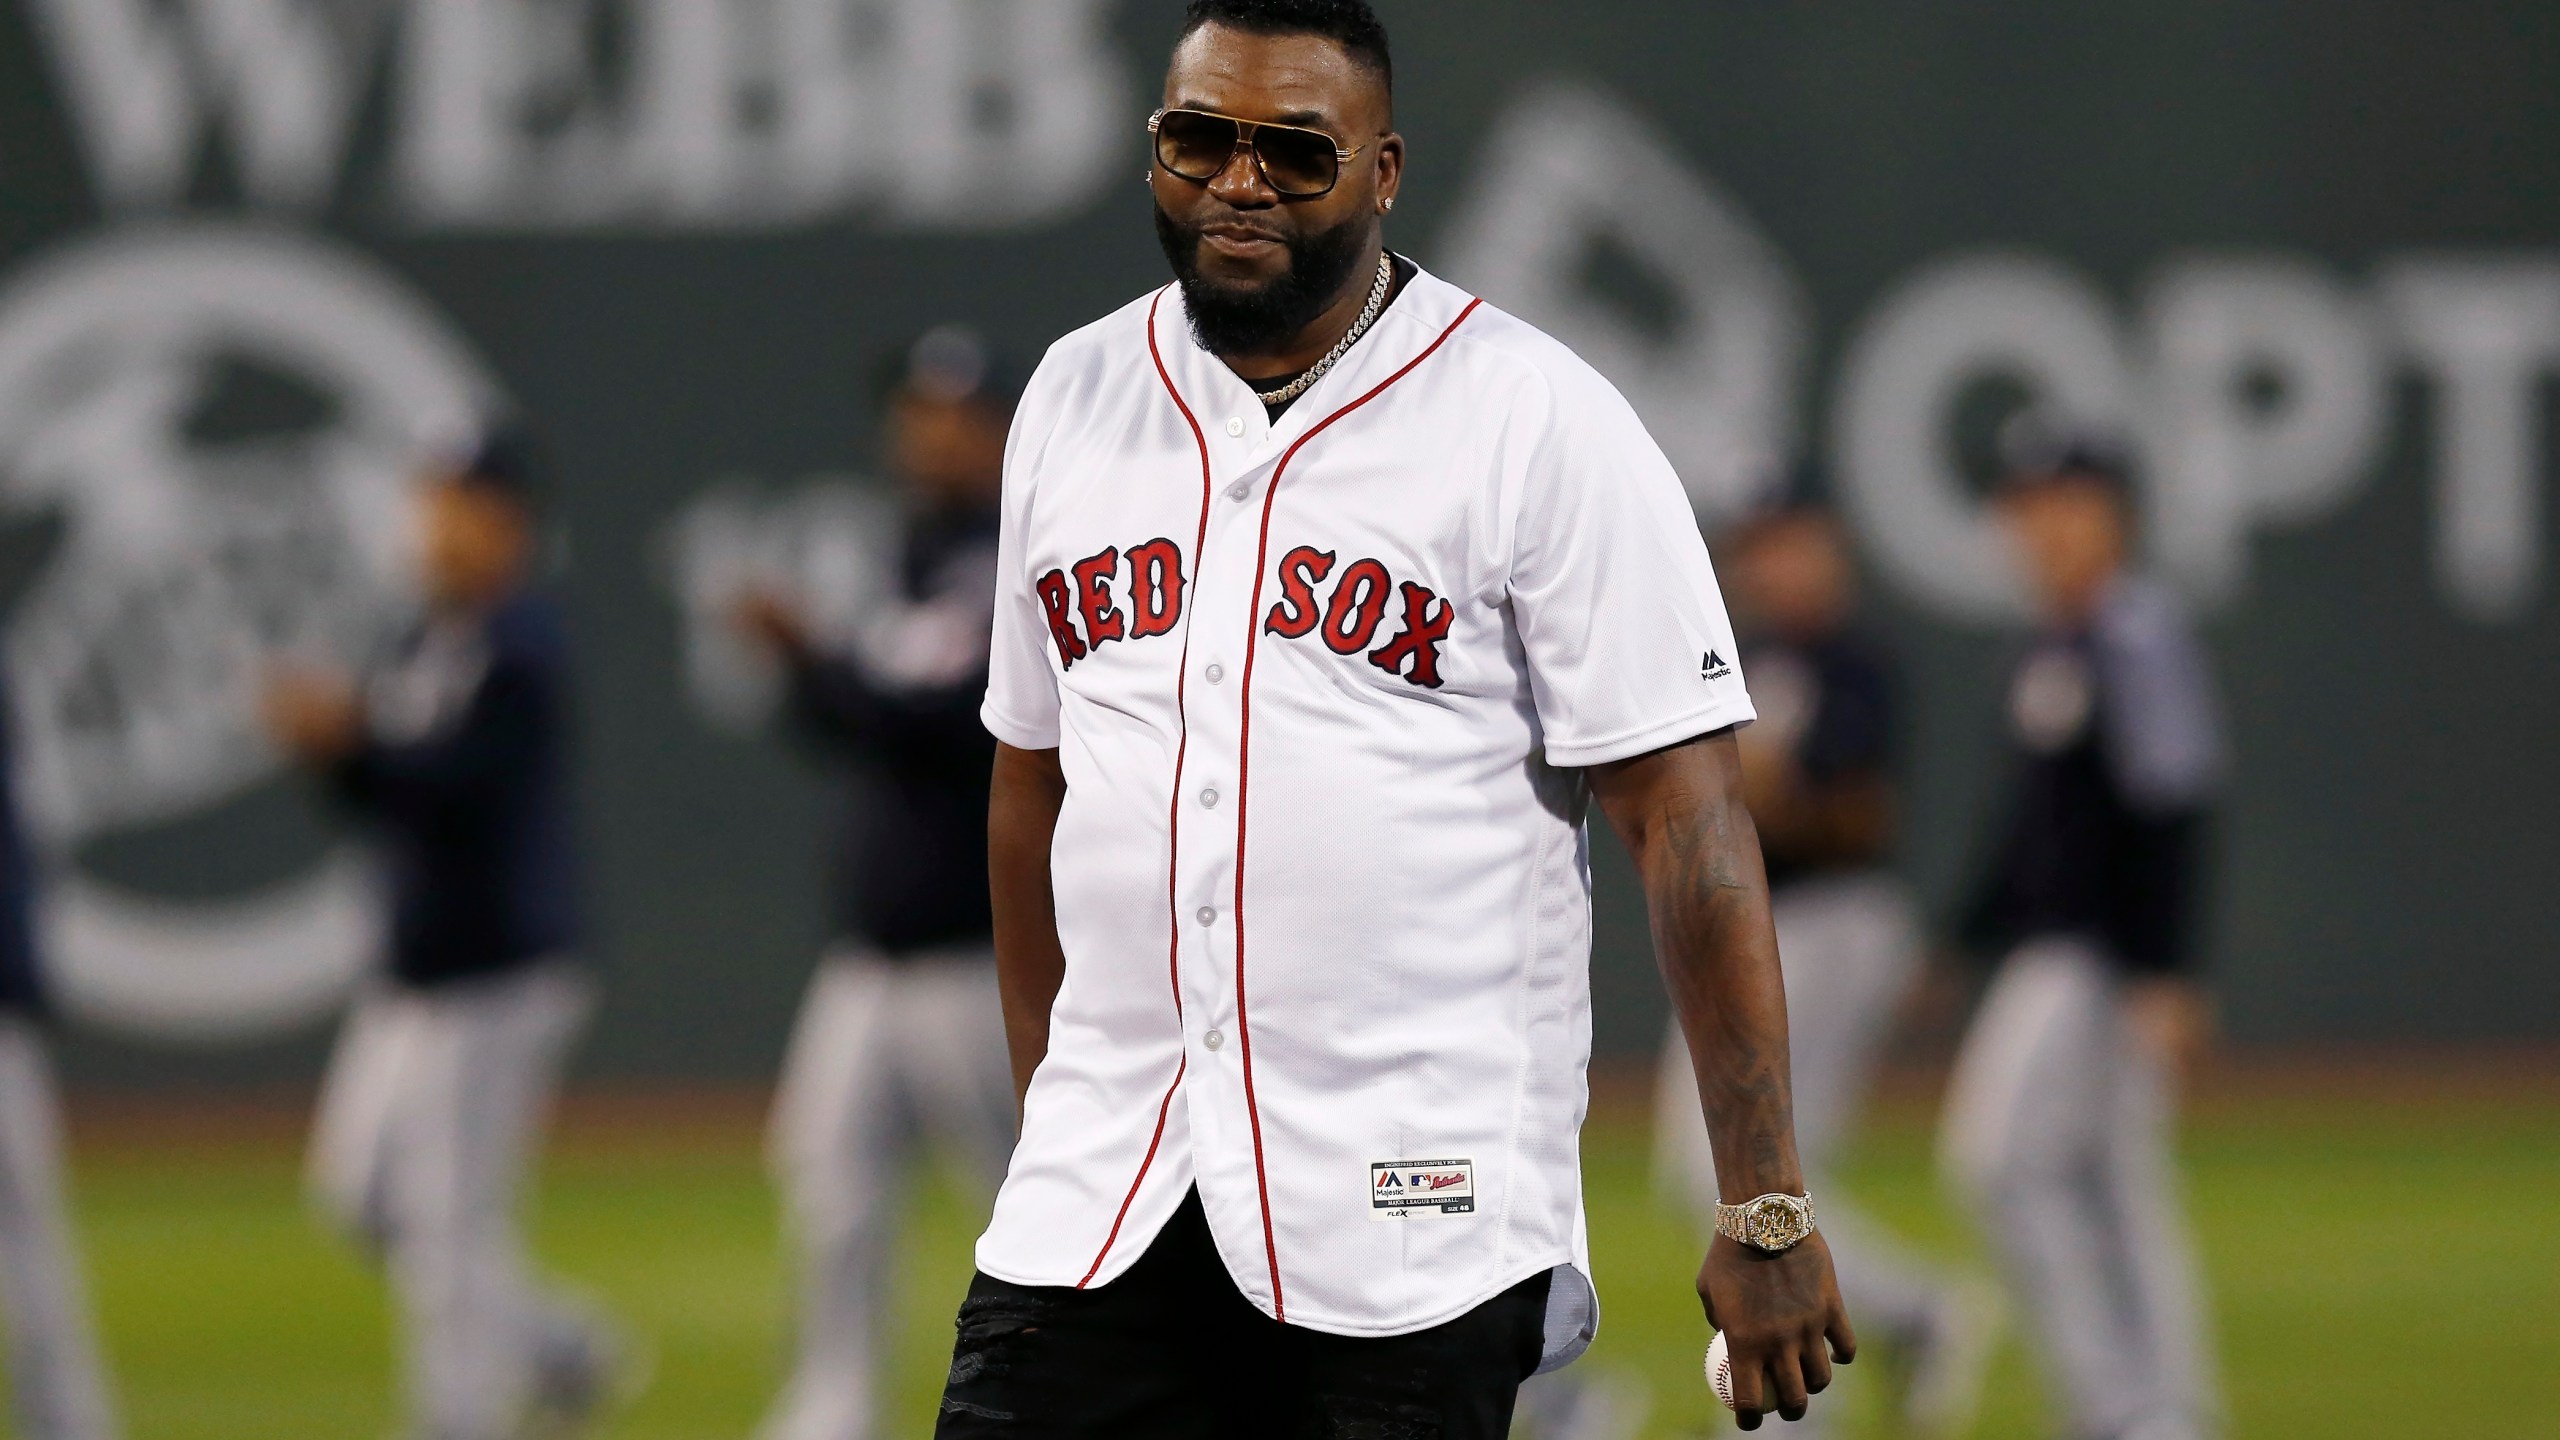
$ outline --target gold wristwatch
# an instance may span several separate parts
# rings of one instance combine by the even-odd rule
[[[1814,1232],[1814,1213],[1809,1197],[1771,1192],[1738,1204],[1717,1204],[1715,1226],[1717,1234],[1772,1254],[1789,1250]]]

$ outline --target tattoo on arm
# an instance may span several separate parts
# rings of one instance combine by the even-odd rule
[[[1756,832],[1740,799],[1737,764],[1729,736],[1677,746],[1595,774],[1595,793],[1634,853],[1646,890],[1659,962],[1689,1046],[1727,1199],[1802,1186],[1793,1145],[1784,996]]]

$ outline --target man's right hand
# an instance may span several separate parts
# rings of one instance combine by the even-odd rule
[[[365,718],[362,704],[351,681],[338,671],[306,666],[278,666],[268,675],[260,715],[271,741],[283,752],[307,763],[328,765],[352,755],[363,743]]]
[[[806,655],[811,648],[807,626],[798,609],[769,591],[753,590],[741,597],[732,608],[732,623],[743,636],[788,660]]]
[[[2173,1078],[2182,1078],[2193,1070],[2210,1044],[2215,1024],[2211,999],[2202,986],[2192,980],[2172,975],[2132,981],[2125,994],[2125,1021],[2136,1043]]]

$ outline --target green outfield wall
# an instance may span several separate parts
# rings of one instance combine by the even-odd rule
[[[879,563],[871,377],[885,348],[938,321],[975,323],[1023,354],[1163,280],[1145,213],[1141,128],[1180,7],[1157,0],[0,0],[0,622],[77,1076],[130,1083],[299,1073],[371,949],[379,914],[363,859],[254,739],[249,702],[262,653],[361,654],[398,615],[401,477],[414,457],[504,404],[533,415],[557,467],[555,572],[577,628],[590,891],[610,986],[590,1057],[605,1072],[747,1077],[770,1068],[822,934],[826,781],[765,731],[772,684],[709,617],[744,575],[857,615]],[[2236,785],[2219,835],[2209,949],[2235,1035],[2269,1043],[2560,1036],[2560,620],[2550,543],[2560,316],[2560,14],[2524,0],[2101,4],[1387,3],[1411,168],[1390,236],[1421,261],[1565,337],[1630,393],[1713,528],[1799,457],[1829,463],[1913,694],[1907,867],[1941,912],[1952,902],[1980,828],[2017,599],[1977,502],[1994,426],[2022,403],[2053,403],[2120,427],[2140,446],[2151,557],[2203,610],[2235,726]],[[1597,1034],[1604,1053],[1648,1048],[1660,1021],[1629,876],[1602,844]]]

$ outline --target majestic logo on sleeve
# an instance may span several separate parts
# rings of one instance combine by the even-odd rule
[[[1443,682],[1438,665],[1455,607],[1426,587],[1410,581],[1398,584],[1379,560],[1355,559],[1335,573],[1337,556],[1302,545],[1286,553],[1278,564],[1282,598],[1270,609],[1263,628],[1270,633],[1294,640],[1316,634],[1335,653],[1348,656],[1366,651],[1369,662],[1422,688],[1438,689]],[[1389,614],[1391,599],[1398,607],[1400,626],[1385,644],[1368,649]],[[1316,588],[1331,578],[1333,584],[1320,605]]]
[[[1063,569],[1052,569],[1033,582],[1063,667],[1069,669],[1109,642],[1144,639],[1172,632],[1179,622],[1185,585],[1180,548],[1171,539],[1159,538],[1128,548],[1108,547]],[[1115,595],[1114,582],[1125,573],[1123,590]]]

